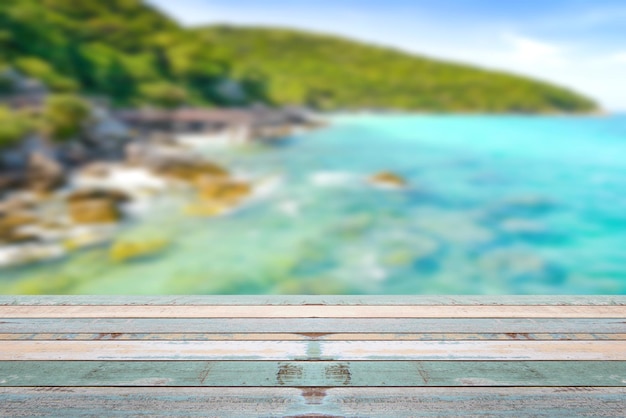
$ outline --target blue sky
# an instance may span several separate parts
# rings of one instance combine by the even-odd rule
[[[626,110],[626,0],[350,0],[148,0],[187,25],[218,23],[283,26],[337,34],[374,43],[391,46],[410,52],[530,75],[567,86],[596,98],[606,108],[612,110]]]

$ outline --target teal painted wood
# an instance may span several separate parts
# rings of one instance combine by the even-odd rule
[[[481,388],[337,388],[333,389],[253,388],[68,388],[60,392],[55,388],[0,388],[0,411],[5,416],[97,417],[112,416],[122,417],[135,416],[168,417],[175,416],[198,417],[216,416],[223,417],[304,417],[308,416],[389,418],[430,417],[485,417],[492,416],[569,418],[583,416],[623,417],[626,390],[622,388],[495,388],[488,390]]]
[[[438,319],[321,318],[209,319],[156,318],[148,319],[51,319],[0,318],[0,344],[5,344],[6,359],[12,359],[21,346],[32,347],[20,358],[29,359],[39,352],[43,361],[0,361],[0,416],[114,416],[320,416],[377,417],[526,415],[555,417],[590,416],[622,416],[626,402],[626,361],[574,361],[575,347],[589,347],[593,353],[618,353],[618,357],[593,357],[621,359],[621,344],[626,338],[626,317],[619,318],[525,319],[446,318]],[[44,306],[49,305],[350,305],[525,305],[626,306],[626,297],[446,297],[339,296],[247,297],[178,296],[156,297],[62,297],[0,297],[0,305]],[[219,344],[187,344],[192,341],[227,341],[232,340],[254,342],[236,345],[253,353],[267,346],[255,341],[276,341],[303,351],[296,361],[190,361],[182,355],[188,351],[167,347],[199,346],[206,357],[205,347],[214,348],[219,355]],[[410,341],[469,341],[497,340],[506,344],[482,344],[504,354],[499,361],[451,361],[447,356],[447,343],[440,361],[411,361],[406,347],[427,347]],[[99,361],[48,361],[46,354],[52,355],[51,345],[14,343],[10,340],[63,340],[68,342],[68,358],[79,358],[94,345],[109,353]],[[534,340],[551,341],[540,345],[571,361],[532,361],[511,359],[510,346],[534,348],[521,342]],[[112,361],[115,347],[129,348],[118,356],[125,359],[142,358],[134,355],[152,344],[118,344],[113,341],[179,341],[175,344],[155,344],[165,348],[165,358],[176,361]],[[351,361],[359,351],[375,349],[389,360],[366,358],[361,361]],[[558,344],[567,340],[615,341],[619,344]],[[337,350],[324,361],[322,353],[334,346]],[[347,342],[342,344],[336,333],[343,333]],[[421,351],[415,358],[425,358]]]
[[[626,333],[626,318],[609,319],[443,319],[395,319],[391,318],[357,319],[178,319],[165,318],[157,319],[0,319],[0,333],[173,333],[183,331],[191,333],[377,333],[431,333],[435,332],[466,333],[534,333],[539,331],[545,333]]]
[[[507,305],[621,305],[626,306],[626,296],[0,296],[0,305],[180,305],[341,305],[494,305],[498,306]]]
[[[136,386],[140,387],[157,386],[290,387],[397,387],[408,386],[412,387],[435,386],[457,387],[472,386],[507,387],[561,386],[578,387],[600,386],[605,387],[626,387],[626,362],[622,361],[470,361],[362,361],[342,362],[308,361],[279,362],[275,361],[38,361],[0,362],[0,386],[8,387],[29,386],[69,387],[92,386]]]

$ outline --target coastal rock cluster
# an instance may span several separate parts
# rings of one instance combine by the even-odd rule
[[[244,179],[204,157],[201,150],[207,147],[240,145],[265,139],[281,138],[294,132],[319,126],[320,122],[305,109],[275,109],[262,106],[234,109],[205,109],[201,108],[113,110],[106,102],[92,101],[78,96],[54,95],[39,80],[27,78],[13,69],[0,71],[10,83],[8,93],[0,98],[0,122],[14,121],[0,141],[0,267],[63,256],[66,252],[89,246],[110,243],[118,230],[139,215],[159,196],[181,195],[187,198],[183,212],[196,216],[215,216],[229,213],[253,195],[256,185],[249,179]],[[112,259],[125,260],[150,251],[160,245],[133,242],[118,244],[112,250]],[[39,129],[38,118],[47,122],[45,129]]]
[[[31,224],[36,221],[36,217],[30,213],[25,211],[16,211],[14,212],[4,212],[0,218],[0,242],[9,243],[21,243],[31,241],[35,237],[22,230],[23,227]]]
[[[0,255],[0,265],[13,265],[61,255],[68,251],[108,241],[113,237],[112,230],[133,217],[125,208],[140,200],[154,197],[155,193],[145,195],[145,182],[141,182],[134,188],[127,184],[122,188],[111,173],[125,168],[123,163],[100,164],[98,168],[91,166],[78,173],[80,187],[67,191],[63,190],[43,196],[30,192],[15,193],[0,205],[0,249],[4,249]],[[145,177],[162,186],[160,193],[176,193],[182,190],[190,193],[187,206],[183,208],[185,213],[196,216],[217,216],[231,211],[243,203],[255,191],[252,182],[237,179],[226,169],[216,164],[196,158],[190,152],[187,158],[176,157],[169,160],[162,157],[157,165],[145,167]],[[157,252],[166,246],[165,242],[135,242],[115,242],[110,250],[112,260],[121,262]]]
[[[394,188],[404,188],[408,186],[408,181],[401,176],[393,172],[389,171],[383,171],[373,175],[369,178],[369,182],[374,185],[383,187]]]
[[[72,223],[77,224],[90,224],[115,223],[121,220],[122,216],[121,205],[129,200],[129,197],[122,192],[114,190],[94,190],[79,190],[72,193],[66,198],[68,212]]]
[[[163,250],[167,245],[161,241],[131,242],[113,242],[116,232],[139,216],[159,197],[179,196],[182,206],[178,209],[189,216],[211,217],[228,214],[243,204],[255,194],[257,183],[203,157],[196,148],[180,144],[173,138],[164,141],[162,135],[151,139],[118,143],[122,157],[118,159],[87,160],[73,168],[52,157],[43,157],[37,152],[23,171],[26,182],[15,183],[0,196],[0,267],[20,265],[61,257],[71,251],[96,245],[111,245],[110,256],[113,261],[122,262],[149,255]]]

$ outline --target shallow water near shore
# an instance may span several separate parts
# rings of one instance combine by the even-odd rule
[[[0,271],[0,293],[12,294],[626,294],[626,116],[589,117],[395,116],[336,116],[331,127],[287,139],[280,143],[227,150],[203,149],[208,157],[255,178],[264,179],[264,193],[234,212],[222,217],[189,217],[174,196],[156,198],[145,215],[122,226],[118,237],[160,240],[169,244],[159,253],[132,261],[116,262],[110,258],[110,243],[74,252],[59,260]],[[391,171],[408,179],[407,189],[389,189],[372,186],[366,179],[379,171]]]

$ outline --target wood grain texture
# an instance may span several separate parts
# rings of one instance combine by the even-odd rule
[[[543,297],[400,297],[286,296],[217,297],[191,296],[145,297],[0,297],[0,416],[238,416],[337,417],[494,416],[624,416],[626,401],[626,297],[549,296]]]
[[[156,417],[184,416],[189,417],[304,417],[308,416],[343,417],[401,418],[442,416],[449,417],[559,417],[568,418],[584,416],[609,417],[623,417],[626,388],[496,388],[486,391],[482,388],[309,388],[305,389],[283,388],[65,388],[67,389],[35,387],[31,388],[0,388],[0,410],[3,416],[103,417],[108,416],[125,417],[138,415]]]
[[[103,306],[99,305],[85,306],[0,306],[0,318],[626,318],[626,306],[483,306],[477,305],[433,306],[274,306],[167,306],[163,305],[145,306]]]
[[[20,333],[0,334],[0,341],[15,340],[22,340],[45,341],[49,340],[68,341],[107,341],[111,340],[124,341],[515,341],[519,340],[542,341],[567,341],[626,340],[626,334],[578,333],[559,334],[533,333],[390,333],[339,333],[329,332],[327,333]]]
[[[472,360],[529,360],[626,361],[626,341],[525,341],[518,341],[339,341],[308,342],[290,341],[7,341],[0,345],[0,361],[55,360],[264,360],[297,360],[302,359],[325,360],[449,360],[467,361]]]
[[[153,387],[164,386],[283,387],[420,387],[425,386],[468,387],[472,386],[497,387],[567,386],[572,387],[618,387],[626,385],[626,362],[588,361],[582,362],[560,361],[322,361],[20,361],[0,362],[0,386],[46,386],[63,387],[86,386],[130,386]]]
[[[294,319],[252,319],[238,318],[234,319],[218,318],[209,320],[196,318],[188,319],[171,318],[149,319],[56,319],[0,318],[0,333],[142,333],[174,333],[183,331],[191,333],[367,333],[569,333],[615,333],[622,334],[626,332],[626,319],[619,318],[573,319],[530,319],[526,318],[514,319],[440,319],[428,318],[424,319],[390,318],[362,319],[333,319],[312,318]]]
[[[364,305],[369,306],[394,305],[417,306],[444,306],[467,305],[490,306],[513,306],[522,305],[537,306],[541,305],[552,306],[609,306],[613,305],[626,306],[626,296],[466,296],[307,296],[170,296],[112,296],[0,296],[0,305],[10,306],[64,305],[62,306],[88,305],[148,306],[152,305],[171,306],[235,306],[268,305],[272,306],[291,305],[352,306]]]

